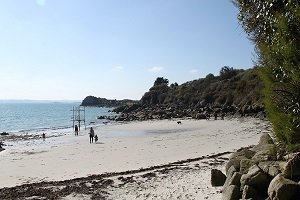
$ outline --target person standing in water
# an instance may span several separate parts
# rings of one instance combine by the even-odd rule
[[[91,126],[89,134],[90,139],[90,143],[93,143],[94,137],[94,130]]]

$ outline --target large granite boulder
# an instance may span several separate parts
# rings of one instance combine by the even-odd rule
[[[240,149],[236,152],[230,155],[229,160],[226,165],[225,167],[226,171],[226,175],[228,170],[231,166],[233,166],[237,169],[240,169],[240,161],[246,159],[251,159],[255,153],[255,152],[247,148],[243,148],[241,149]]]
[[[216,169],[212,169],[211,172],[211,185],[215,187],[222,186],[224,185],[226,178],[226,177],[220,170]]]
[[[240,181],[242,174],[238,172],[233,172],[235,173],[231,175],[233,176],[228,176],[224,184],[222,191],[225,191],[227,186],[234,185],[240,187]]]
[[[240,190],[238,186],[232,185],[231,185],[227,187],[226,188],[223,192],[222,195],[222,200],[239,200],[241,196]]]
[[[272,160],[277,160],[277,150],[276,145],[272,144],[264,144],[266,145],[258,146],[255,148],[256,152],[254,156],[252,158],[253,161],[258,162]]]
[[[241,157],[244,157],[248,159],[251,159],[255,153],[256,152],[248,148],[242,148],[238,150],[230,155],[229,159],[233,159]]]
[[[238,172],[238,168],[237,170],[234,166],[231,166],[227,171],[226,173],[227,177],[227,178],[232,176],[235,172]]]
[[[272,177],[274,177],[281,173],[283,170],[286,163],[287,162],[281,161],[265,161],[258,163],[258,167],[261,169],[267,174]]]
[[[265,133],[260,137],[260,139],[259,144],[254,147],[253,150],[253,151],[257,152],[253,155],[252,160],[254,160],[256,162],[271,160],[276,160],[277,158],[277,150],[276,146],[273,141],[269,134]]]
[[[299,181],[300,179],[300,152],[297,152],[292,158],[288,160],[285,166],[283,171],[284,177],[297,181]]]
[[[261,196],[265,196],[267,194],[263,194],[266,193],[268,187],[271,180],[271,177],[265,173],[256,165],[253,165],[249,170],[247,174],[242,175],[241,180],[241,188],[244,188],[244,186],[248,185],[253,187],[258,190],[261,194]]]
[[[273,140],[268,133],[263,133],[260,138],[258,146],[268,144],[274,144]]]
[[[246,199],[261,200],[265,200],[265,198],[260,196],[258,191],[253,187],[248,185],[245,185],[242,191],[242,198],[243,200]]]
[[[300,197],[300,185],[293,181],[285,178],[283,174],[278,174],[271,182],[268,188],[268,194],[270,199],[273,200],[292,200],[299,199]]]
[[[248,173],[249,168],[256,164],[252,159],[244,159],[240,160],[240,173],[244,174]]]

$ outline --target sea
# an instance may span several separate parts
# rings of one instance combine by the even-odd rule
[[[14,103],[0,103],[0,133],[4,132],[22,134],[46,132],[55,132],[59,131],[61,132],[73,129],[73,109],[81,105],[80,102],[52,102],[42,103],[38,102],[30,103]],[[83,111],[81,113],[80,119],[85,119],[85,125],[81,122],[81,127],[101,126],[109,122],[108,120],[104,119],[97,119],[98,116],[111,116],[116,114],[111,112],[110,111],[114,108],[96,107],[80,107],[83,110],[85,110],[85,116]],[[74,124],[78,124],[77,122]]]

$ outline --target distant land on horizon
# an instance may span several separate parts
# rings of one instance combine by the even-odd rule
[[[82,100],[39,100],[23,99],[0,99],[0,103],[81,103]]]

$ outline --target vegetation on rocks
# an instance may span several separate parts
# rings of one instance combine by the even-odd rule
[[[157,78],[153,86],[144,95],[141,100],[141,103],[150,105],[161,104],[166,104],[185,105],[192,108],[202,107],[207,105],[214,106],[218,105],[227,106],[234,105],[240,107],[247,105],[257,105],[262,106],[262,98],[260,92],[262,88],[262,83],[259,77],[256,69],[242,70],[235,69],[225,66],[220,71],[220,75],[216,76],[209,74],[204,78],[184,83],[181,85],[174,83],[168,86],[168,80],[162,77]]]
[[[122,121],[156,119],[164,119],[190,117],[197,119],[204,119],[213,114],[220,116],[227,114],[233,115],[237,113],[247,115],[261,113],[263,112],[263,102],[261,92],[263,86],[258,74],[257,68],[245,70],[235,69],[225,66],[220,70],[219,76],[214,76],[213,74],[209,74],[204,78],[187,82],[180,85],[176,83],[169,84],[169,80],[163,77],[158,77],[151,88],[146,92],[138,103],[131,105],[126,105],[113,109],[116,113],[123,113],[116,119]]]
[[[91,106],[108,107],[115,107],[125,105],[132,104],[136,102],[138,102],[137,101],[125,99],[123,100],[119,100],[113,99],[115,100],[110,100],[105,98],[101,98],[92,96],[87,96],[82,102],[81,106]]]
[[[234,0],[233,2],[239,10],[239,14],[238,18],[250,39],[255,43],[258,57],[257,65],[259,66],[265,87],[264,91],[266,111],[268,117],[272,123],[275,135],[278,139],[289,147],[289,150],[300,150],[300,61],[299,57],[300,51],[300,2],[289,0],[270,0],[266,1],[254,0]]]

